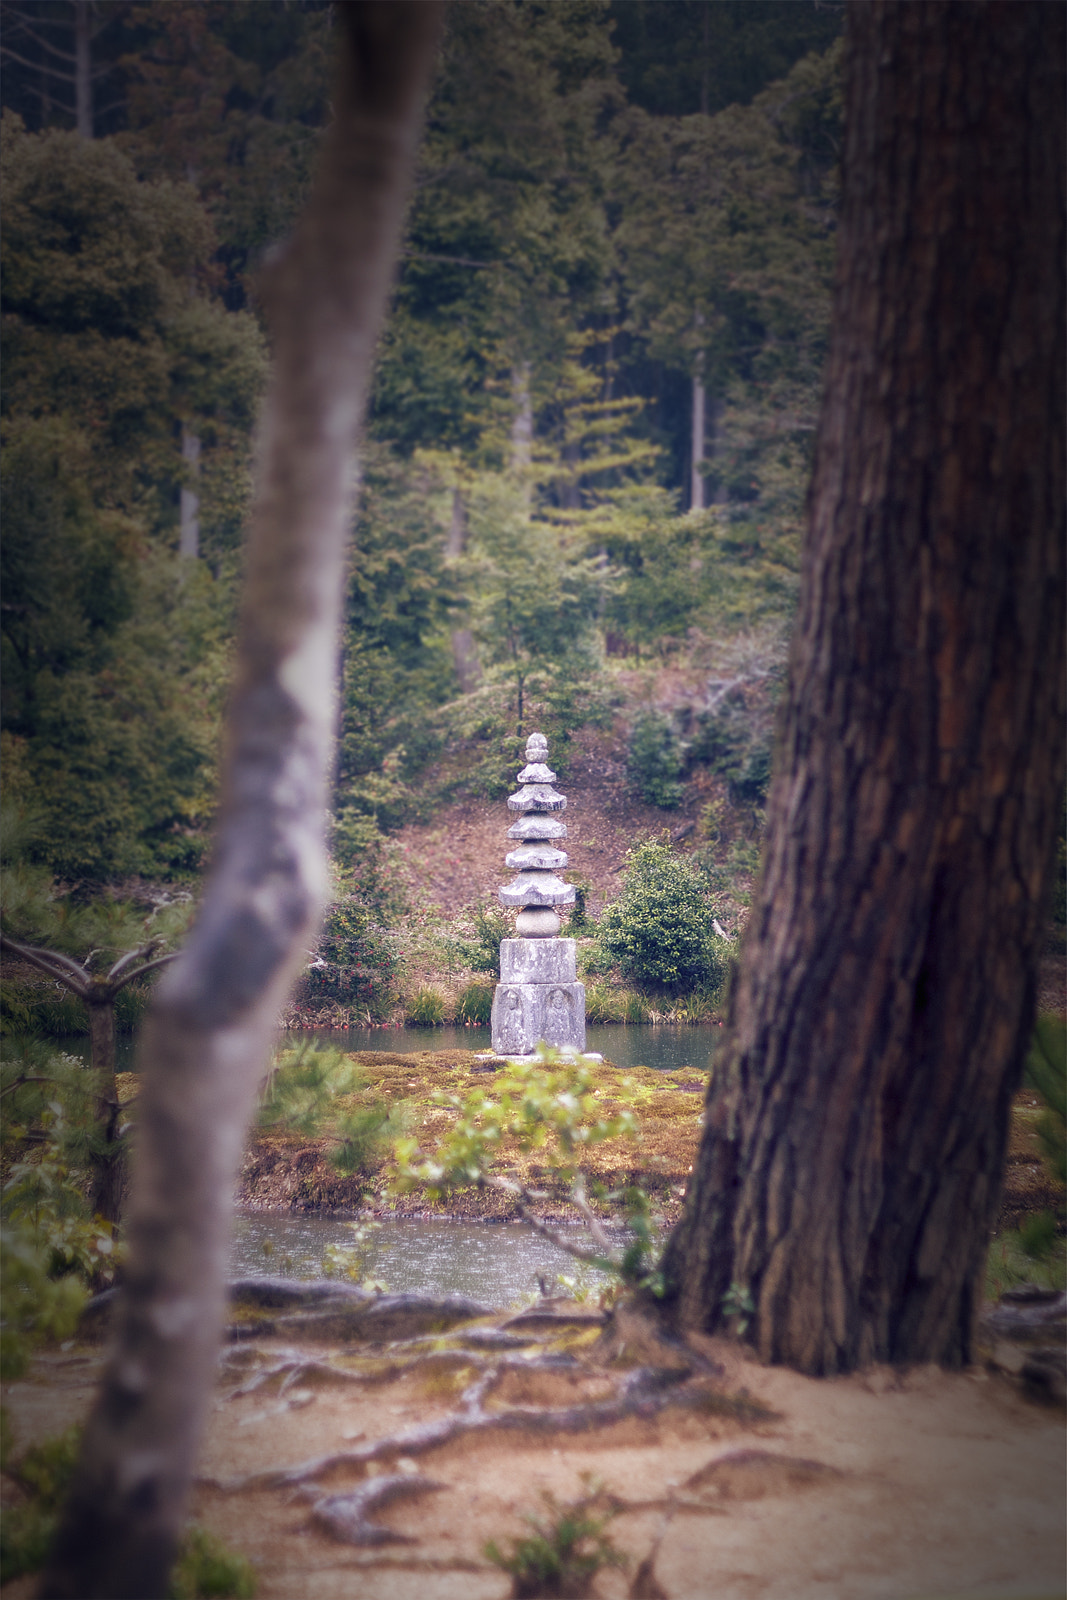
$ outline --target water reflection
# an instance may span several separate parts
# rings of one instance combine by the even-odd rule
[[[467,1295],[493,1307],[504,1307],[539,1289],[539,1278],[554,1286],[558,1274],[580,1279],[593,1288],[607,1282],[604,1275],[581,1266],[564,1251],[542,1239],[522,1224],[461,1223],[441,1220],[391,1219],[383,1221],[366,1239],[361,1266],[363,1274],[384,1281],[391,1292]],[[328,1246],[353,1244],[353,1230],[340,1220],[313,1215],[239,1212],[235,1218],[230,1270],[233,1276],[269,1275],[307,1280],[321,1276]]]
[[[587,1028],[587,1050],[599,1053],[622,1069],[642,1065],[657,1070],[678,1070],[684,1067],[706,1070],[722,1030],[715,1024],[693,1025],[639,1025],[591,1026]],[[439,1027],[390,1029],[360,1028],[319,1032],[312,1036],[349,1052],[378,1051],[405,1053],[423,1050],[488,1050],[492,1046],[488,1027]],[[296,1043],[302,1035],[285,1035],[284,1043]]]
[[[599,1053],[622,1069],[642,1065],[657,1070],[678,1070],[684,1067],[705,1070],[722,1031],[717,1025],[639,1025],[591,1026],[587,1028],[587,1049]],[[316,1039],[350,1052],[375,1051],[407,1053],[423,1050],[488,1050],[491,1046],[489,1027],[442,1027],[434,1028],[352,1028],[341,1030],[322,1030],[312,1034],[293,1033],[280,1035],[281,1046],[290,1047],[306,1039]],[[89,1039],[75,1035],[54,1040],[56,1048],[89,1063]],[[133,1070],[134,1038],[124,1034],[117,1040],[117,1064],[120,1071]]]

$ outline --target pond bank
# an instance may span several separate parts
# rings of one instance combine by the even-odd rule
[[[433,1203],[420,1191],[398,1196],[391,1192],[385,1152],[369,1161],[366,1172],[354,1176],[338,1172],[330,1162],[330,1138],[307,1139],[290,1132],[254,1132],[246,1152],[236,1196],[238,1204],[253,1209],[311,1211],[331,1215],[509,1221],[518,1215],[514,1201],[496,1191],[472,1187],[454,1192],[446,1202]],[[596,1069],[598,1105],[606,1117],[622,1109],[625,1096],[637,1094],[638,1137],[608,1141],[591,1147],[584,1169],[589,1180],[613,1190],[638,1183],[651,1194],[668,1224],[677,1217],[699,1136],[707,1074],[690,1067],[669,1074],[638,1065],[625,1071],[607,1061]],[[456,1113],[432,1102],[436,1092],[462,1096],[491,1082],[493,1068],[473,1050],[353,1051],[364,1078],[364,1087],[353,1099],[354,1104],[393,1106],[424,1148],[431,1148],[449,1127]],[[533,1185],[550,1191],[542,1214],[558,1221],[579,1221],[579,1216],[536,1159],[504,1144],[500,1159]]]

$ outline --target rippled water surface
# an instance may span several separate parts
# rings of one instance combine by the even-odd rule
[[[539,1276],[552,1288],[559,1273],[581,1278],[591,1286],[606,1281],[602,1274],[581,1267],[564,1251],[541,1239],[523,1224],[460,1223],[440,1220],[394,1219],[381,1222],[360,1245],[362,1274],[384,1281],[390,1291],[435,1294],[463,1294],[495,1307],[504,1307],[539,1289]],[[231,1266],[232,1276],[266,1275],[308,1279],[322,1276],[325,1252],[330,1245],[353,1245],[353,1229],[337,1219],[308,1215],[240,1212],[235,1218]]]

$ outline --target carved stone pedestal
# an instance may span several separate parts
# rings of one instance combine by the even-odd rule
[[[585,986],[576,979],[575,940],[563,938],[531,939],[518,938],[501,941],[501,981],[495,992],[492,1015],[493,1048],[499,1055],[514,1056],[531,1055],[539,1042],[583,1051],[585,1046]]]

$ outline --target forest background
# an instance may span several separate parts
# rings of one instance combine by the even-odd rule
[[[506,793],[526,734],[542,726],[563,784],[573,777],[587,806],[574,878],[592,1018],[709,1014],[721,987],[758,858],[777,687],[792,613],[803,502],[829,321],[840,117],[840,11],[823,5],[575,0],[565,5],[469,0],[451,9],[391,316],[379,352],[338,664],[338,757],[331,828],[336,894],[290,1021],[483,1018],[502,921],[491,905],[500,841],[446,886],[448,831]],[[77,948],[172,933],[191,909],[215,803],[217,739],[231,653],[256,410],[270,360],[255,293],[256,267],[296,216],[326,118],[331,9],[322,3],[44,3],[3,6],[3,743],[7,930]],[[626,908],[647,922],[657,900],[691,908],[666,964],[635,948]],[[9,1008],[77,1028],[80,1010],[48,981],[9,990]],[[132,1021],[144,998],[130,985],[121,1017]]]

